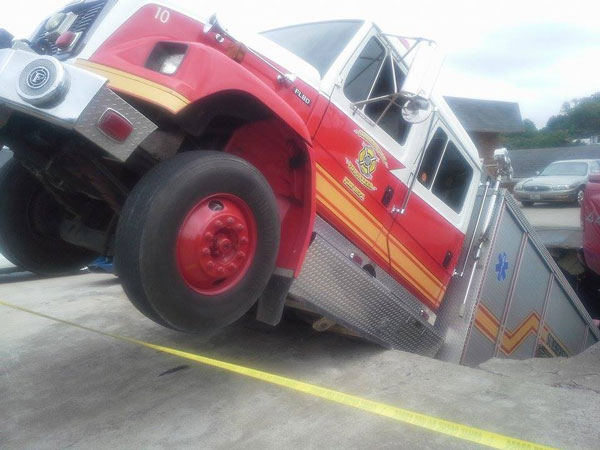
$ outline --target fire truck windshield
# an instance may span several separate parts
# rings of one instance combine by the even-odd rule
[[[261,34],[304,60],[316,68],[322,78],[344,48],[362,25],[363,21],[329,21],[297,25],[266,31]]]

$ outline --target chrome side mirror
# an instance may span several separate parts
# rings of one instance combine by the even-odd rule
[[[414,45],[410,47],[403,59],[408,66],[409,53],[412,53],[409,69],[403,84],[400,90],[400,94],[405,97],[411,99],[415,98],[419,100],[419,104],[422,105],[429,101],[433,90],[440,72],[443,60],[438,49],[437,44],[433,41],[422,39],[418,39]]]
[[[440,72],[443,60],[438,49],[437,44],[433,41],[421,38],[414,38],[414,44],[408,48],[403,58],[404,61],[408,66],[410,58],[410,66],[403,84],[400,89],[399,93],[402,97],[407,99],[402,110],[403,118],[408,122],[414,124],[420,123],[428,119],[431,114],[432,108],[430,98]],[[406,43],[406,39],[400,41]]]
[[[513,176],[513,169],[511,161],[506,148],[502,148],[494,150],[494,159],[497,165],[497,175],[501,181],[511,181]]]

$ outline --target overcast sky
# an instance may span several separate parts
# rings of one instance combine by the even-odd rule
[[[538,127],[543,127],[550,116],[558,113],[563,101],[600,91],[600,3],[596,0],[571,0],[567,2],[527,0],[445,0],[392,1],[374,0],[302,0],[297,3],[278,0],[258,0],[250,1],[228,0],[217,2],[194,0],[182,0],[190,10],[204,4],[215,4],[227,23],[236,24],[252,30],[261,30],[289,24],[318,20],[341,18],[364,18],[378,23],[385,31],[407,35],[420,35],[437,39],[446,54],[445,65],[439,80],[443,94],[477,98],[518,101],[524,118],[532,118]],[[27,37],[32,30],[44,17],[68,2],[59,0],[9,0],[3,4],[0,25],[18,36]]]

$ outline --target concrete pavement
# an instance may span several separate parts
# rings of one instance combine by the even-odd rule
[[[580,249],[582,246],[582,230],[580,218],[580,207],[567,204],[563,205],[545,204],[536,204],[530,207],[522,207],[523,212],[531,224],[536,230],[542,241],[545,246],[550,248],[573,249]]]
[[[0,305],[1,366],[0,371],[0,449],[113,448],[146,449],[225,448],[476,448],[473,444],[309,396],[95,334]],[[96,274],[22,281],[3,279],[0,288],[1,300],[90,327],[257,368],[441,418],[561,448],[596,448],[600,437],[596,419],[600,416],[600,395],[592,390],[555,387],[529,380],[454,365],[406,353],[391,351],[331,334],[318,334],[305,324],[289,320],[276,329],[245,319],[207,340],[166,330],[146,319],[131,306],[113,277]]]

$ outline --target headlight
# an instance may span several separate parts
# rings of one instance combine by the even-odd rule
[[[552,186],[552,190],[560,191],[561,190],[566,190],[571,189],[575,187],[575,185],[561,184],[556,185]]]
[[[522,182],[520,182],[516,184],[514,188],[516,190],[523,190],[523,187],[524,183]]]

